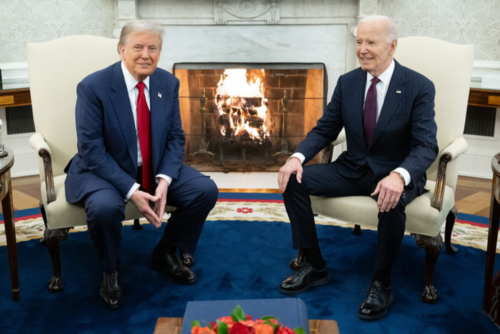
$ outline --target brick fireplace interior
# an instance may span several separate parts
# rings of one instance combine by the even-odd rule
[[[176,63],[173,68],[173,73],[180,81],[179,98],[181,117],[186,138],[185,153],[185,163],[190,165],[203,172],[274,172],[278,170],[316,123],[323,113],[327,88],[327,76],[324,64],[316,63],[301,64],[293,63],[278,64],[204,63]],[[318,163],[322,157],[318,154],[310,163]]]

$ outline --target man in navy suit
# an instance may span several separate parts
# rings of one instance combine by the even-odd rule
[[[280,285],[279,290],[285,294],[296,294],[304,292],[310,287],[328,283],[330,279],[325,262],[320,251],[309,195],[335,197],[368,195],[377,201],[379,219],[375,267],[368,293],[357,314],[362,319],[373,320],[383,317],[394,298],[391,289],[391,271],[404,235],[406,218],[405,207],[417,196],[423,194],[426,181],[426,171],[437,157],[438,149],[436,137],[437,128],[434,118],[434,100],[435,92],[433,83],[422,75],[402,66],[392,58],[397,46],[397,32],[394,23],[390,18],[382,16],[370,16],[360,21],[357,33],[356,51],[361,67],[339,77],[331,102],[322,117],[297,148],[296,152],[279,171],[278,180],[292,227],[294,249],[304,248],[305,264],[294,274]],[[301,166],[309,161],[328,144],[336,139],[343,127],[346,131],[347,150],[333,163]]]
[[[182,284],[196,283],[196,276],[180,262],[175,253],[177,248],[186,253],[194,252],[206,217],[214,206],[218,196],[218,189],[213,181],[190,167],[183,165],[184,145],[185,140],[181,124],[178,93],[179,89],[179,80],[169,73],[157,67],[162,45],[163,27],[144,21],[132,21],[123,26],[118,46],[122,61],[88,76],[80,82],[77,88],[76,121],[78,144],[78,152],[71,161],[65,184],[67,201],[71,203],[81,203],[85,205],[89,231],[102,263],[103,279],[100,291],[100,300],[107,309],[115,309],[121,306],[124,299],[120,281],[120,270],[119,249],[126,202],[131,201],[151,224],[160,228],[167,202],[177,208],[172,215],[152,256],[153,268],[166,273],[176,282]]]

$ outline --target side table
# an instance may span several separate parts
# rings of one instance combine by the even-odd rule
[[[154,332],[154,334],[179,334],[181,330],[183,322],[183,318],[172,318],[162,317],[158,318]],[[309,320],[310,334],[339,334],[338,327],[336,321],[332,320]]]
[[[6,157],[0,158],[0,197],[4,219],[4,223],[7,245],[11,278],[12,289],[13,295],[13,299],[15,302],[19,301],[19,283],[18,270],[17,249],[15,229],[13,201],[11,182],[11,168],[14,163],[14,152],[8,149],[4,149],[9,153]]]
[[[500,211],[500,153],[493,157],[491,164],[493,172],[489,227],[488,236],[484,290],[483,299],[483,313],[488,314],[492,320],[498,325],[500,325],[500,272],[492,279],[493,274],[497,245],[497,241],[499,229]]]

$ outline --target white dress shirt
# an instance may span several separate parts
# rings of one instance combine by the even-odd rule
[[[377,96],[377,116],[376,118],[378,122],[380,114],[391,79],[394,71],[395,65],[394,59],[389,66],[378,78],[381,80],[376,84]],[[411,177],[407,170],[401,167],[397,167],[394,171],[399,173],[403,177],[406,187],[411,181]],[[367,77],[365,89],[364,99],[366,100],[366,96],[369,88],[371,84],[373,77],[370,73],[367,73]],[[305,156],[301,153],[296,152],[287,161],[291,158],[295,157],[299,159],[302,164],[305,160]]]
[[[139,90],[136,86],[138,82],[129,72],[126,68],[122,61],[121,66],[130,101],[136,132],[135,134],[137,139],[137,146],[138,166],[142,166],[142,156],[141,152],[139,139],[138,135],[137,120],[137,101],[139,93]],[[149,76],[143,81],[145,85],[144,92],[145,97],[149,110],[150,108],[150,103]],[[141,186],[136,182],[132,187],[127,194],[125,198],[125,202],[127,202],[135,191]],[[161,174],[157,174],[156,177],[156,181],[158,184],[158,178],[162,178],[166,180],[170,185],[172,181],[172,177]]]

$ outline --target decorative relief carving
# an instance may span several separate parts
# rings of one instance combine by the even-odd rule
[[[408,0],[381,0],[381,14],[393,18],[397,25],[400,37],[413,36],[427,36],[442,39],[454,43],[475,45],[475,59],[500,61],[500,18],[500,2],[496,0],[483,0],[479,1],[469,0],[452,0],[444,1],[422,0],[418,1]]]
[[[118,7],[119,11],[118,11],[120,19],[121,18],[134,18],[136,17],[135,10],[135,1],[118,1]]]
[[[26,44],[32,42],[43,42],[71,35],[93,35],[111,38],[117,14],[117,0],[88,0],[84,1],[78,0],[21,0],[0,0],[0,63],[26,62]]]
[[[361,0],[360,3],[361,14],[364,16],[369,15],[376,14],[377,4],[377,0]]]
[[[214,0],[214,19],[216,24],[226,24],[231,21],[261,21],[265,20],[268,24],[276,24],[280,21],[279,2],[276,0],[275,1],[269,0],[242,0],[244,1],[236,0]]]

